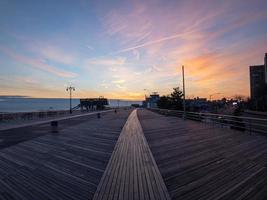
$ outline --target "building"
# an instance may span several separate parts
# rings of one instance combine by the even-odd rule
[[[143,107],[148,108],[155,108],[159,107],[157,105],[157,103],[160,98],[159,94],[155,92],[153,92],[148,98],[147,96],[144,102],[143,100]]]
[[[254,109],[259,110],[267,110],[267,52],[265,55],[264,61],[264,65],[258,65],[250,66],[250,88],[252,104]]]
[[[267,53],[265,53],[264,66],[265,64],[265,80],[267,84]]]

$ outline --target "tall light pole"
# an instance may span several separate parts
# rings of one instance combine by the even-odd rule
[[[67,89],[65,90],[70,92],[70,115],[72,112],[72,91],[75,91],[75,87],[70,86],[66,88]]]
[[[182,70],[183,82],[183,118],[185,121],[186,117],[186,111],[185,96],[185,85],[184,70],[184,66],[182,66]]]

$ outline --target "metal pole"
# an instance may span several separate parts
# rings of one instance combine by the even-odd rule
[[[65,90],[70,92],[70,115],[72,112],[72,91],[75,91],[75,88],[71,86],[70,86],[66,88],[67,89]]]
[[[72,89],[70,87],[70,114],[72,114],[72,104],[71,100],[72,96]]]
[[[183,82],[183,117],[184,121],[186,118],[186,114],[185,99],[185,86],[184,71],[184,66],[182,66],[182,70]]]

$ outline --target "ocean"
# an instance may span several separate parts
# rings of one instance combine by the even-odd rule
[[[7,112],[29,112],[38,111],[59,110],[68,110],[69,108],[69,99],[57,98],[25,98],[17,97],[0,97],[0,113]],[[120,100],[112,99],[110,100],[109,101],[109,107],[125,106],[129,106],[132,104],[140,104],[141,106],[141,101]],[[72,99],[72,107],[76,106],[80,103],[80,99]]]

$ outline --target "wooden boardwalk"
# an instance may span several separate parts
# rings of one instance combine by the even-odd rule
[[[111,199],[134,200],[174,199],[191,200],[201,199],[206,200],[241,200],[249,199],[262,200],[267,199],[267,140],[266,136],[250,135],[229,129],[222,129],[189,120],[184,121],[175,117],[168,117],[145,110],[120,110],[117,114],[113,112],[102,114],[101,119],[97,119],[96,115],[67,119],[60,122],[59,133],[51,133],[49,124],[41,124],[30,127],[0,131],[0,200],[49,200],[55,199],[66,200],[70,199],[77,200],[86,200],[90,199],[99,200]]]
[[[116,145],[113,153],[99,185],[95,194],[94,200],[110,200],[114,199],[129,200],[137,199],[144,200],[166,200],[170,198],[165,185],[163,181],[145,138],[135,110],[134,110],[128,119],[124,127]]]
[[[3,144],[0,150],[0,199],[19,200],[47,200],[70,199],[74,200],[87,199],[92,199],[105,169],[107,165],[123,126],[128,118],[130,111],[120,111],[117,113],[107,113],[102,115],[101,119],[97,119],[96,115],[78,118],[74,118],[59,123],[59,133],[55,134],[50,133],[50,128],[48,124],[44,124],[32,127],[25,127],[22,129],[0,132],[0,138],[3,138],[2,142],[8,142],[7,146]],[[5,140],[9,133],[11,138]],[[26,134],[33,137],[22,137]],[[12,138],[16,141],[11,143]],[[22,138],[20,141],[15,138]]]
[[[175,117],[168,117],[145,110],[140,110],[138,114],[145,136],[164,180],[170,195],[172,199],[193,200],[197,199],[210,200],[217,200],[221,199],[230,200],[252,199],[259,200],[267,199],[267,136],[251,135],[229,129],[222,129],[201,123],[188,120],[184,121]]]

